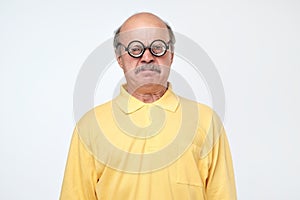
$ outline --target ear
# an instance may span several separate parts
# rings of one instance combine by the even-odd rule
[[[123,69],[124,65],[122,60],[120,55],[119,57],[118,55],[117,60],[117,61],[120,67]]]
[[[171,61],[170,65],[173,63],[174,53],[171,53]]]

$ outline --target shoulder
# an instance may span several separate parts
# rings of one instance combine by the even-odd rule
[[[95,140],[95,139],[101,136],[102,131],[101,124],[101,119],[105,118],[107,115],[110,109],[111,105],[111,101],[106,102],[100,105],[96,106],[85,113],[76,124],[75,130],[77,133],[80,139],[91,152],[94,147],[93,145]]]
[[[106,116],[111,109],[111,107],[112,101],[109,101],[102,104],[96,106],[85,113],[76,124],[77,128],[81,128],[81,129],[85,128],[92,127],[93,123],[95,125],[99,123],[97,122],[102,115]]]
[[[193,107],[191,108],[196,109],[200,117],[210,118],[214,116],[212,115],[217,115],[214,109],[207,105],[196,101],[179,96],[180,104],[184,107]]]
[[[215,110],[211,107],[205,104],[194,101],[183,97],[179,97],[182,110],[183,113],[185,112],[187,113],[187,117],[185,117],[187,120],[193,123],[197,123],[198,136],[197,136],[199,140],[203,140],[208,137],[214,139],[212,140],[216,140],[223,130],[223,124],[221,119]],[[183,118],[186,115],[182,114]]]

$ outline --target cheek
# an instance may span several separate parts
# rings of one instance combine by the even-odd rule
[[[125,55],[121,57],[121,59],[120,57],[122,65],[121,67],[123,68],[124,72],[126,72],[136,67],[137,66],[137,62],[136,59],[135,59],[131,57],[127,57],[127,55],[125,56]]]
[[[172,59],[173,57],[171,53],[166,54],[164,57],[165,58],[161,60],[160,64],[166,66],[170,67],[172,63]]]

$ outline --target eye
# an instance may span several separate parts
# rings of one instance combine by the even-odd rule
[[[156,55],[156,56],[160,56],[164,54],[165,54],[166,50],[167,50],[167,46],[165,42],[161,40],[156,40],[154,41],[153,41],[151,45],[151,49],[152,53]]]
[[[131,53],[135,54],[139,54],[141,51],[142,53],[143,47],[139,45],[134,45],[136,46],[132,46],[129,48],[130,52]]]
[[[152,51],[155,53],[160,53],[164,51],[165,49],[166,48],[162,45],[152,45]]]
[[[128,53],[132,55],[137,56],[141,54],[144,50],[144,47],[142,43],[138,41],[135,41],[131,42],[128,46]]]

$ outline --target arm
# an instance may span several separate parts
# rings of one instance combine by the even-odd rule
[[[202,114],[201,123],[203,139],[200,152],[200,159],[198,163],[198,167],[199,171],[203,184],[205,192],[206,199],[211,200],[237,200],[236,194],[235,181],[232,160],[229,146],[225,131],[222,122],[218,116],[214,111],[206,107],[202,107]]]
[[[96,184],[98,179],[97,176],[94,157],[88,152],[86,148],[80,139],[76,128],[71,141],[69,153],[66,166],[60,197],[60,200],[97,200],[95,189]]]
[[[220,135],[217,142],[213,147],[212,151],[209,153],[208,158],[209,162],[208,169],[208,176],[206,182],[206,193],[208,200],[237,200],[236,193],[234,174],[232,163],[231,155],[227,138],[224,129],[222,128]]]

